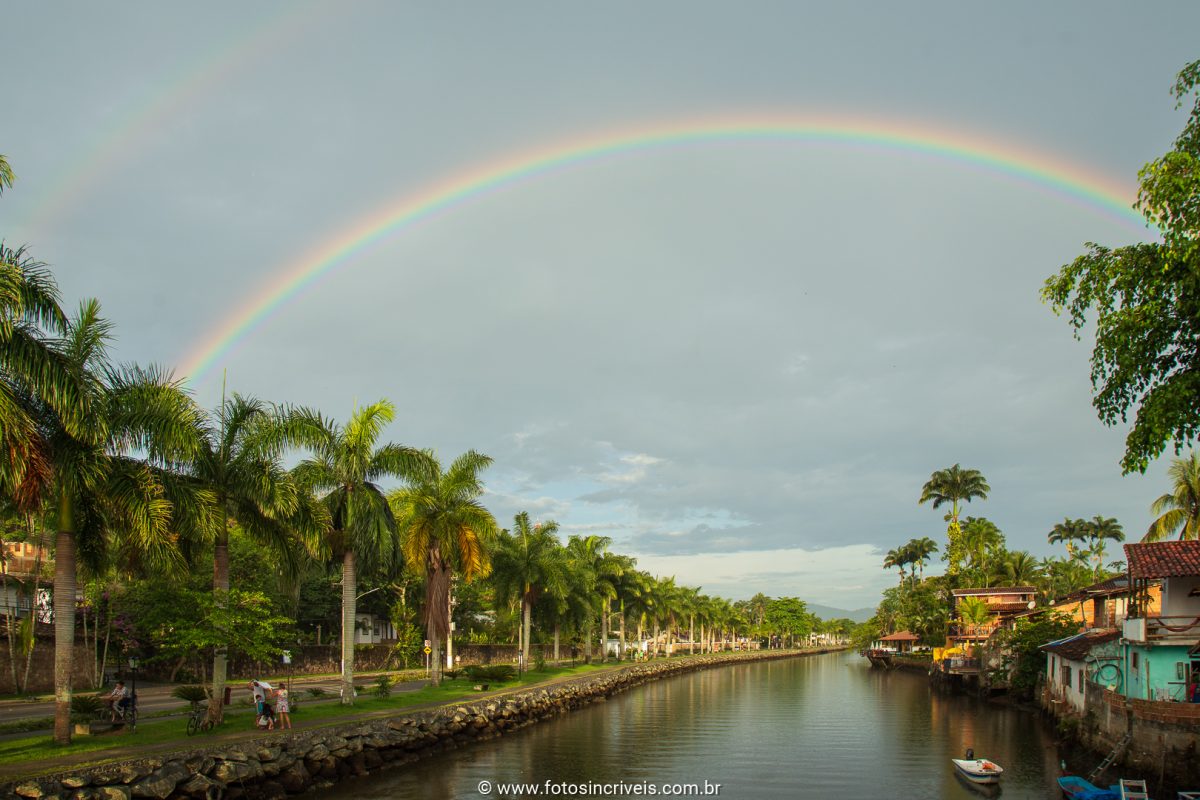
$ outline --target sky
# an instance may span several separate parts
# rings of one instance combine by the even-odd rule
[[[7,68],[0,73],[0,147],[18,178],[0,200],[0,236],[51,265],[69,306],[95,295],[117,328],[116,358],[171,366],[207,408],[219,403],[223,374],[230,391],[313,407],[343,421],[356,405],[387,397],[398,407],[389,440],[436,450],[445,462],[469,448],[493,456],[485,502],[503,525],[522,509],[571,533],[603,534],[646,569],[730,598],[791,595],[842,608],[870,607],[897,576],[881,569],[882,553],[916,536],[944,540],[943,512],[916,503],[929,474],[955,463],[984,472],[993,491],[964,512],[996,521],[1012,547],[1050,555],[1046,534],[1063,517],[1116,516],[1134,538],[1150,524],[1149,503],[1166,489],[1166,456],[1141,475],[1120,475],[1125,428],[1104,428],[1091,408],[1090,337],[1078,342],[1038,296],[1043,281],[1094,241],[1115,246],[1155,237],[1128,214],[1140,166],[1165,152],[1185,122],[1169,91],[1178,70],[1199,56],[1200,6],[1192,2],[1087,2],[979,4],[647,3],[400,3],[4,4]],[[522,163],[656,130],[750,129],[785,125],[850,126],[885,140],[724,135],[610,152],[518,176],[379,235],[289,298],[200,368],[224,328],[297,269],[382,214]],[[1083,194],[1059,191],[1018,169],[886,141],[901,131],[1073,177]],[[1085,196],[1102,188],[1119,201],[1107,206]]]

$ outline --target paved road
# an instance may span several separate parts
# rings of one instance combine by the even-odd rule
[[[168,710],[179,710],[181,714],[188,704],[170,695],[176,685],[170,684],[138,684],[139,713],[145,715]],[[0,723],[7,723],[30,719],[43,719],[54,715],[54,704],[52,700],[33,702],[18,700],[0,701]],[[331,701],[336,699],[340,689],[340,676],[301,677],[297,675],[292,682],[293,693],[301,698],[300,702],[322,702],[306,695],[309,688],[321,688],[332,695]],[[370,691],[379,673],[366,673],[355,677],[360,694]],[[397,683],[391,689],[398,693],[416,691],[427,685],[428,681],[419,680]],[[236,705],[242,697],[249,697],[248,681],[239,680],[231,683],[233,688],[232,699]],[[89,689],[78,689],[79,692],[90,693]]]

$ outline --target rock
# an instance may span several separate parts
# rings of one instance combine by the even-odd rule
[[[281,773],[280,773],[278,782],[290,793],[298,793],[305,790],[308,786],[311,780],[311,776],[303,762],[298,761]]]
[[[17,785],[14,789],[15,794],[24,798],[47,798],[51,793],[46,786],[33,781],[30,781]]]
[[[177,791],[190,798],[204,798],[204,800],[214,800],[220,798],[224,785],[201,774],[195,774],[187,781],[177,786]]]
[[[280,800],[285,797],[287,793],[283,785],[276,781],[266,781],[257,786],[256,797],[266,800]]]
[[[315,762],[320,762],[329,756],[329,749],[323,744],[318,744],[305,754],[305,759]]]
[[[60,782],[65,788],[77,789],[89,786],[91,783],[91,777],[84,775],[63,777]]]
[[[268,762],[276,760],[279,756],[281,752],[280,748],[272,747],[263,747],[258,749],[256,755],[258,762]]]
[[[130,800],[131,796],[130,790],[127,786],[121,785],[107,785],[96,788],[97,796],[105,800]]]
[[[164,800],[174,791],[177,784],[189,777],[189,772],[178,761],[168,764],[132,786],[132,797],[158,798],[158,800]]]
[[[222,756],[221,756],[225,761],[242,762],[246,762],[250,759],[245,752],[236,749],[230,751]]]

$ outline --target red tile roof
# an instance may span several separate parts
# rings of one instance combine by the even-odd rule
[[[1019,594],[1036,594],[1037,590],[1034,586],[1019,586],[1017,587],[968,588],[964,589],[956,589],[951,592],[955,596],[984,595]]]
[[[890,641],[916,641],[920,638],[908,631],[901,631],[882,638],[879,641],[885,642]]]
[[[1106,629],[1085,632],[1069,638],[1049,643],[1040,647],[1041,650],[1051,652],[1065,659],[1075,661],[1082,661],[1094,646],[1116,639],[1120,635],[1120,631],[1116,629]]]
[[[1030,610],[1028,601],[1024,602],[1011,602],[988,604],[987,609],[991,612],[1003,613],[1016,612],[1022,612]]]
[[[1136,578],[1156,578],[1183,577],[1200,575],[1200,540],[1126,544],[1124,547],[1130,576]]]

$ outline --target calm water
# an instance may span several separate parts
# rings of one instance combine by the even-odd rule
[[[600,703],[496,739],[343,785],[326,796],[345,798],[480,798],[479,782],[491,781],[490,798],[515,797],[495,790],[498,783],[589,782],[720,783],[719,798],[1038,798],[1056,798],[1057,753],[1040,720],[1034,715],[962,696],[931,692],[923,674],[871,671],[857,654],[828,655],[714,669],[652,683]],[[956,777],[949,758],[961,756],[969,745],[980,756],[996,760],[1007,770],[999,790],[970,786]]]

